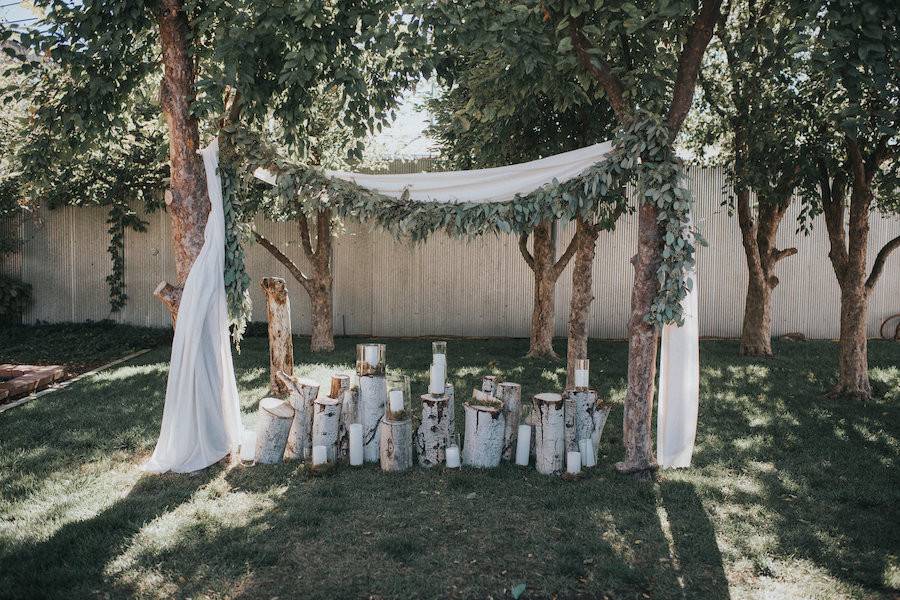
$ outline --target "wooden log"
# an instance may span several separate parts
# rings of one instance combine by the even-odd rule
[[[578,451],[576,431],[576,408],[574,395],[570,389],[563,392],[564,420],[564,440],[566,453]]]
[[[456,434],[455,423],[455,390],[453,385],[448,382],[445,386],[445,394],[448,398],[448,404],[447,408],[449,421],[448,426],[448,440],[453,440]]]
[[[327,461],[333,465],[336,461],[340,430],[341,400],[328,397],[314,400],[314,413],[311,446],[325,446]]]
[[[285,280],[277,277],[264,277],[260,284],[266,296],[269,343],[270,365],[270,388],[273,395],[284,398],[289,394],[289,388],[278,376],[278,372],[283,372],[290,377],[293,373],[293,349],[291,333],[290,305]]]
[[[497,388],[498,380],[497,376],[489,375],[483,376],[481,390],[482,391],[490,395],[495,396]]]
[[[518,383],[504,382],[497,385],[496,396],[502,403],[505,422],[503,456],[503,460],[513,460],[515,455],[518,431],[521,420],[522,407],[521,404],[521,387]]]
[[[598,399],[596,402],[594,410],[592,415],[593,425],[591,438],[593,443],[593,449],[595,453],[595,462],[599,462],[599,447],[603,431],[612,407],[611,404],[606,403]]]
[[[462,459],[463,464],[479,468],[492,468],[499,465],[503,451],[504,439],[505,421],[502,402],[491,396],[485,398],[479,390],[475,390],[473,401],[464,403],[465,421],[465,426]]]
[[[444,464],[446,456],[446,451],[449,441],[449,427],[450,423],[449,398],[446,394],[442,396],[434,396],[430,394],[421,395],[422,408],[422,415],[420,425],[416,435],[416,445],[420,466],[429,467]]]
[[[412,443],[412,424],[410,418],[401,421],[387,420],[382,421],[379,449],[381,470],[389,472],[405,471],[412,467],[413,462]]]
[[[285,457],[289,459],[311,460],[313,418],[314,412],[313,404],[318,395],[319,385],[317,381],[306,378],[297,378],[280,372],[279,377],[289,391],[289,399],[294,411],[294,417],[288,441]]]
[[[345,374],[334,374],[331,379],[330,391],[328,397],[340,400],[341,408],[336,461],[348,460],[349,454],[349,425],[356,422],[357,415],[355,398],[358,396],[350,390],[351,381],[350,376]]]
[[[533,397],[535,426],[535,464],[538,471],[543,474],[559,474],[564,467],[566,454],[565,446],[564,403],[561,395],[553,393],[540,393]]]
[[[256,463],[267,464],[277,464],[283,461],[295,411],[288,402],[280,399],[268,397],[260,401],[258,414],[255,457]]]
[[[376,462],[380,460],[379,446],[380,442],[379,427],[385,413],[385,406],[387,399],[387,389],[386,380],[383,375],[360,375],[359,380],[359,400],[358,404],[359,422],[362,424],[365,462]]]

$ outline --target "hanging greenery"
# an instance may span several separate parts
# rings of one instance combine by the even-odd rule
[[[109,290],[110,312],[117,312],[125,306],[127,301],[125,278],[125,232],[127,228],[140,232],[146,231],[146,224],[126,202],[115,200],[110,205],[107,222],[110,239],[108,249],[111,260],[111,272],[106,278]]]
[[[251,234],[250,224],[245,221],[241,204],[235,201],[238,195],[238,186],[234,166],[223,160],[219,168],[219,174],[222,182],[225,229],[225,246],[224,279],[228,312],[228,323],[233,342],[237,350],[240,351],[240,343],[251,316],[251,302],[249,294],[250,279],[245,269],[245,258],[243,244]]]
[[[457,237],[472,237],[488,233],[525,233],[546,219],[573,219],[578,215],[610,227],[620,213],[634,208],[627,205],[625,185],[636,184],[641,201],[655,203],[660,210],[660,232],[663,244],[662,261],[657,270],[660,286],[647,320],[657,325],[683,322],[682,301],[689,289],[688,275],[694,264],[694,231],[690,228],[689,215],[692,199],[690,192],[683,184],[685,176],[681,161],[674,154],[671,134],[660,117],[642,111],[616,133],[613,152],[572,179],[562,182],[555,181],[510,201],[484,204],[462,202],[458,203],[414,202],[406,194],[399,199],[381,194],[348,181],[332,178],[318,168],[283,159],[257,135],[238,128],[227,128],[224,133],[230,138],[221,157],[245,183],[244,188],[252,186],[253,174],[259,167],[277,175],[275,192],[285,204],[301,198],[313,209],[316,203],[324,201],[342,218],[378,224],[396,237],[419,241],[440,230]],[[328,191],[324,194],[309,193],[314,190]]]

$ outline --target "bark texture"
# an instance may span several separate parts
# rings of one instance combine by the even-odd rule
[[[310,347],[313,352],[329,352],[334,350],[333,325],[332,220],[333,215],[329,208],[317,212],[315,223],[315,245],[313,242],[308,218],[303,214],[298,220],[298,225],[303,251],[311,266],[311,271],[307,274],[292,260],[273,243],[258,232],[253,233],[256,241],[281,263],[302,286],[309,296],[312,321],[311,343]]]
[[[279,377],[289,390],[289,397],[290,403],[294,410],[293,423],[291,427],[285,455],[290,459],[311,460],[312,436],[314,402],[318,395],[319,385],[317,381],[305,378],[299,379],[279,372]]]
[[[495,400],[488,405],[480,402],[476,403],[464,402],[465,424],[465,432],[462,453],[462,464],[478,468],[493,468],[499,465],[503,451],[504,442],[505,420],[502,403]]]
[[[381,423],[380,440],[380,465],[382,470],[388,472],[396,472],[405,471],[411,468],[413,464],[412,441],[412,420],[406,419],[401,421],[386,420]]]
[[[314,413],[311,446],[326,446],[327,461],[333,464],[337,461],[340,430],[340,425],[342,404],[340,399],[324,397],[314,400]]]
[[[275,464],[283,461],[289,433],[291,429],[294,411],[288,403],[282,400],[274,398],[264,398],[259,405],[255,455],[256,462],[263,464]]]
[[[568,321],[567,358],[567,371],[566,388],[574,387],[574,366],[576,360],[588,358],[588,333],[587,326],[591,303],[594,298],[592,290],[592,269],[596,248],[596,241],[602,228],[597,224],[588,223],[580,215],[576,220],[575,256],[572,277],[572,294]]]
[[[532,251],[529,252],[527,243],[528,237],[525,233],[520,237],[519,244],[520,252],[534,275],[534,286],[533,307],[528,356],[554,359],[558,358],[553,348],[555,303],[554,296],[556,282],[574,253],[575,245],[574,237],[560,259],[556,259],[554,228],[555,221],[544,221],[537,225],[532,232]]]
[[[376,462],[380,461],[379,448],[380,441],[379,426],[385,414],[385,405],[387,401],[387,387],[385,377],[377,375],[364,375],[359,377],[359,397],[358,412],[363,431],[364,456],[365,462]]]
[[[266,277],[261,280],[261,287],[265,293],[267,310],[270,365],[270,389],[273,395],[283,398],[289,394],[289,388],[283,379],[278,376],[279,371],[290,377],[293,373],[293,366],[294,362],[291,329],[290,304],[285,280],[277,277]]]
[[[170,187],[165,196],[172,232],[177,281],[175,285],[161,283],[156,296],[167,306],[175,322],[182,288],[192,265],[203,245],[204,231],[210,208],[204,168],[197,151],[200,146],[197,120],[191,113],[191,106],[196,97],[195,85],[196,73],[190,50],[192,31],[181,0],[162,0],[157,13],[163,70],[160,92],[160,100],[169,135]]]
[[[536,470],[540,473],[549,475],[560,473],[564,467],[566,453],[565,446],[564,409],[563,399],[559,394],[547,393],[542,393],[534,396],[533,400],[534,410],[532,414],[534,422],[534,449]]]
[[[420,467],[430,467],[443,464],[446,458],[446,449],[449,443],[450,413],[448,396],[434,396],[430,394],[421,395],[422,409],[421,421],[416,436],[416,444]]]

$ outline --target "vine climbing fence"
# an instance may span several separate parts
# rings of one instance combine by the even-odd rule
[[[387,336],[455,335],[459,336],[528,336],[532,294],[531,273],[519,254],[516,236],[488,235],[470,240],[437,235],[418,245],[399,242],[380,229],[347,222],[334,244],[335,284],[334,312],[336,333]],[[169,326],[169,314],[151,293],[159,281],[175,277],[167,217],[164,213],[150,214],[147,232],[126,232],[125,253],[126,307],[111,314],[106,279],[111,270],[105,212],[101,209],[66,208],[27,217],[19,225],[25,243],[0,268],[32,284],[34,303],[24,316],[24,322],[61,322],[109,319],[138,325]],[[700,288],[700,331],[703,336],[735,337],[740,334],[747,271],[736,221],[721,204],[727,189],[722,169],[693,167],[689,173],[695,200],[695,219],[710,246],[698,250],[698,276]],[[778,264],[779,285],[774,292],[773,333],[801,332],[812,338],[834,338],[838,335],[839,293],[828,259],[824,223],[817,219],[809,236],[795,232],[795,211],[786,218],[778,239],[779,247],[796,246],[800,253]],[[636,243],[636,217],[626,214],[612,233],[601,233],[594,269],[594,299],[590,321],[590,336],[621,339],[626,334],[632,273],[630,262]],[[305,292],[264,249],[251,244],[247,252],[254,320],[265,320],[265,308],[258,280],[267,275],[286,277],[292,298],[294,332],[307,334],[311,326]],[[869,334],[876,337],[882,319],[900,310],[900,255],[893,254],[870,303]],[[301,265],[305,264],[295,223],[273,223],[257,219],[256,226]],[[556,292],[556,334],[564,336],[571,289],[571,264],[559,281]],[[879,247],[900,232],[900,220],[873,216],[871,220],[871,246]],[[430,159],[389,162],[390,172],[414,172],[433,167]],[[574,224],[560,223],[557,244],[561,253],[574,231]]]

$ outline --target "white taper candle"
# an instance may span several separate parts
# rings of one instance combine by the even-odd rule
[[[522,466],[527,466],[529,463],[531,439],[531,426],[526,424],[521,424],[518,428],[516,454],[516,464]]]

